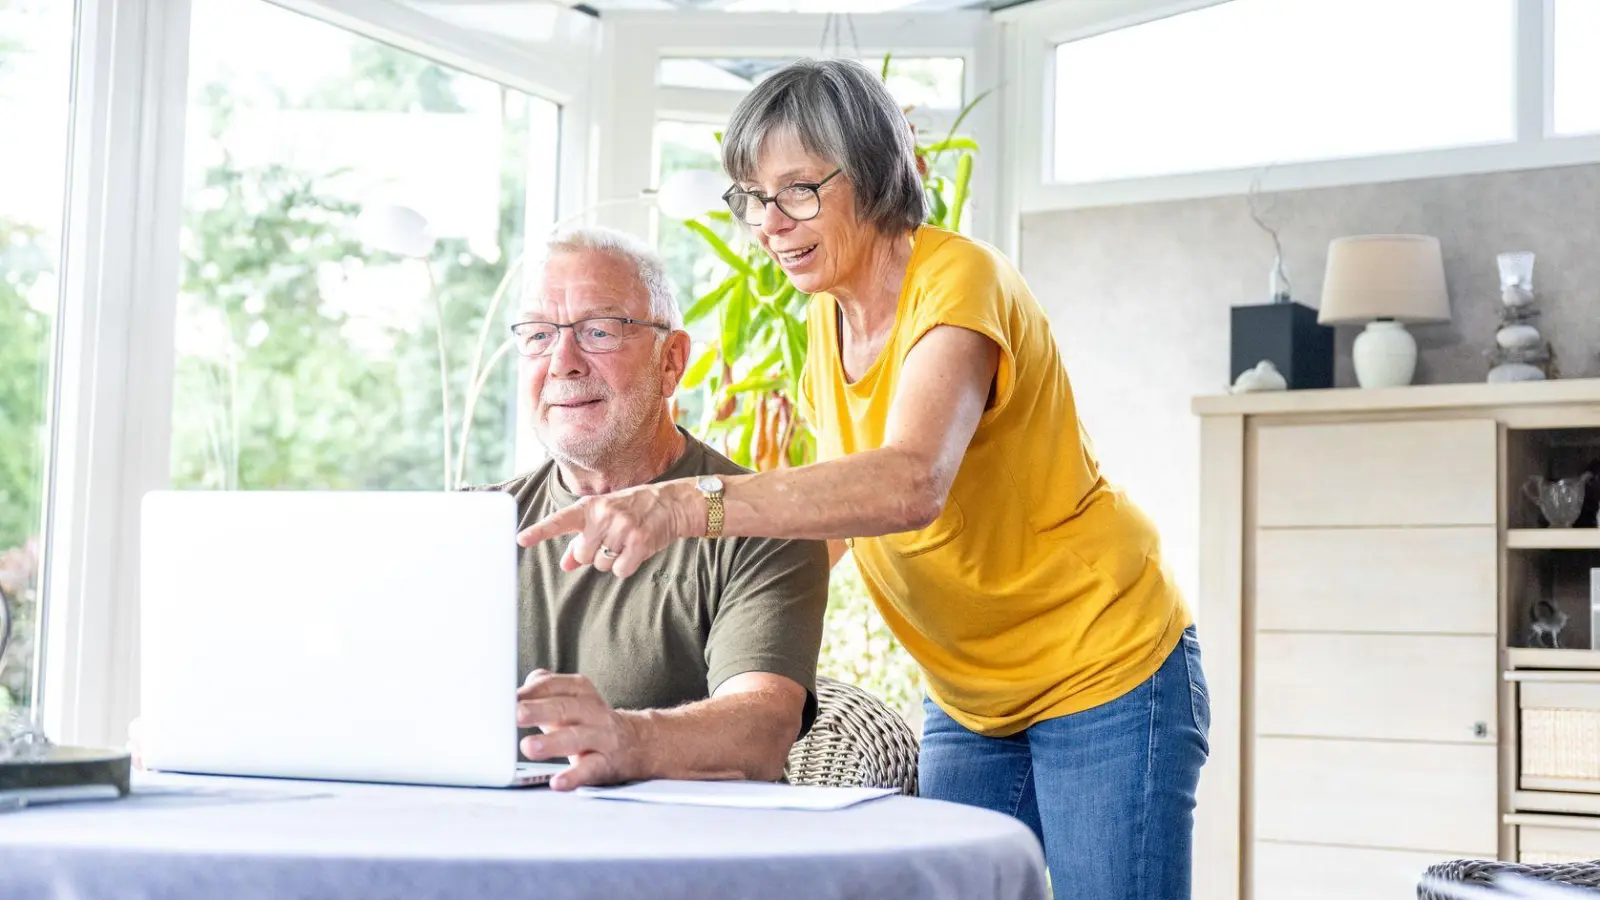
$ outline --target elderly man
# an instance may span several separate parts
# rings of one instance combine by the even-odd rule
[[[780,776],[790,747],[815,715],[814,683],[829,569],[827,550],[818,542],[712,536],[683,542],[639,564],[633,578],[614,577],[607,567],[573,565],[571,542],[547,541],[520,550],[520,661],[527,678],[518,692],[517,723],[527,730],[519,748],[530,761],[569,757],[573,764],[551,783],[556,789],[645,778],[773,780]],[[577,229],[555,237],[513,330],[535,430],[550,459],[544,466],[509,481],[470,489],[507,491],[517,498],[522,528],[587,497],[660,481],[697,478],[712,517],[720,499],[719,477],[745,471],[673,424],[668,405],[687,366],[690,348],[663,264],[653,251],[625,234],[602,229]],[[626,545],[596,550],[608,562],[628,559]],[[706,522],[700,533],[717,536],[716,522]]]

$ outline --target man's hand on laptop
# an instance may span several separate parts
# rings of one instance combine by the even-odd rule
[[[556,790],[569,790],[580,786],[616,783],[647,778],[645,754],[632,719],[611,707],[586,676],[556,674],[540,669],[531,672],[517,694],[517,726],[541,728],[543,734],[526,736],[521,743],[522,754],[534,762],[569,756],[573,765],[553,779],[549,785]]]

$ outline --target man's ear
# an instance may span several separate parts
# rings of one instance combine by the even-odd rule
[[[687,332],[678,329],[667,336],[661,357],[663,397],[670,398],[675,394],[688,366],[691,349],[691,339]]]

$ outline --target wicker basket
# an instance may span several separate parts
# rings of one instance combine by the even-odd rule
[[[852,685],[821,676],[817,677],[818,715],[809,732],[792,747],[785,770],[785,780],[792,784],[837,787],[890,787],[913,797],[917,792],[918,738],[906,721],[873,694]]]
[[[1534,879],[1585,888],[1600,890],[1600,861],[1569,862],[1544,865],[1531,865],[1492,861],[1467,859],[1450,861],[1432,866],[1426,870],[1418,887],[1418,897],[1422,900],[1455,900],[1456,895],[1448,891],[1447,884],[1492,885],[1497,875],[1512,874]]]
[[[1600,683],[1524,683],[1519,688],[1520,723],[1520,785],[1523,789],[1600,792]]]

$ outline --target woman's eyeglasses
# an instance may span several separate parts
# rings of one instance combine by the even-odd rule
[[[821,209],[820,188],[841,173],[843,169],[836,169],[821,181],[813,183],[796,183],[777,191],[773,196],[768,197],[758,192],[741,190],[736,185],[723,194],[723,198],[736,218],[751,226],[760,226],[764,221],[768,202],[775,204],[784,215],[795,221],[806,221],[816,217]]]

